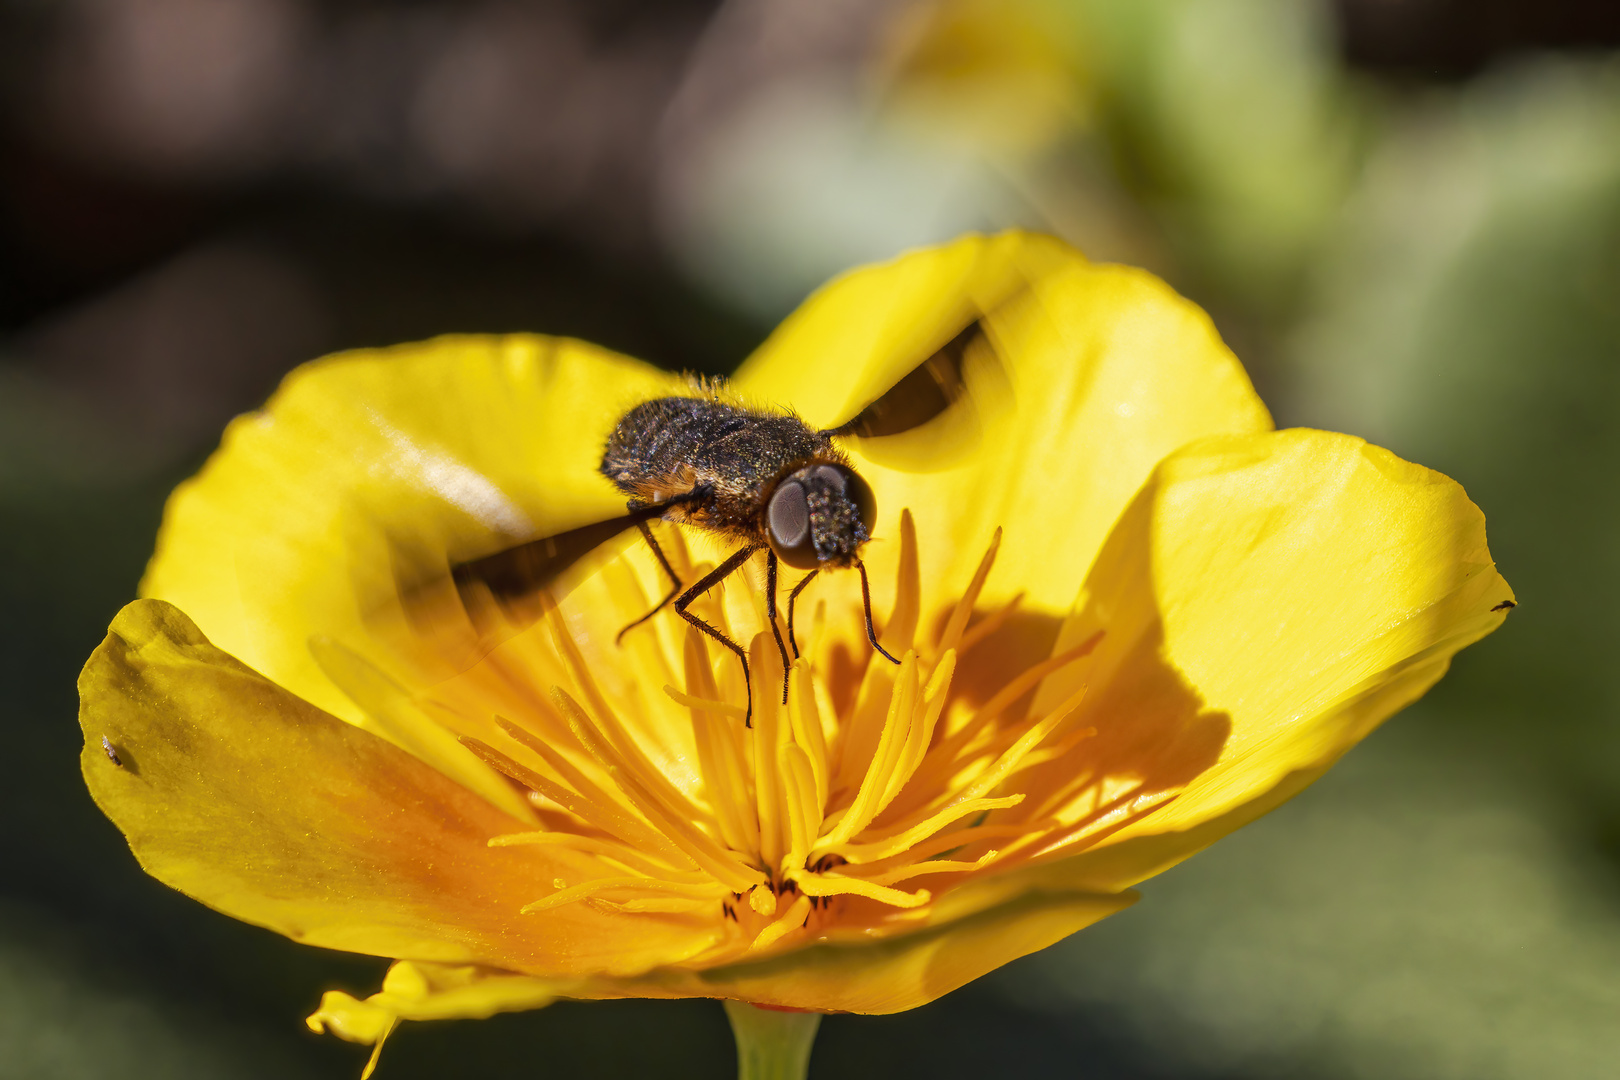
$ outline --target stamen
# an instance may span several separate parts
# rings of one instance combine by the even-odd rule
[[[900,521],[900,554],[896,577],[896,595],[895,604],[881,638],[893,653],[901,653],[913,647],[920,614],[921,591],[917,536],[915,522],[909,509],[902,509]]]
[[[458,680],[454,685],[457,700],[454,704],[432,701],[464,722],[468,718],[506,712],[523,716],[526,726],[546,741],[574,745],[572,737],[545,697],[542,688],[557,678],[559,666],[557,657],[545,650],[539,634],[523,634],[508,640],[502,647],[485,655],[478,664],[480,679]]]
[[[581,902],[597,912],[660,917],[713,931],[692,947],[706,965],[774,948],[816,918],[818,935],[885,934],[929,920],[934,891],[896,887],[932,875],[940,891],[1093,842],[1175,797],[1128,785],[1120,768],[1106,786],[1079,745],[1097,732],[1075,726],[1090,668],[1069,669],[1095,650],[1103,632],[1021,671],[974,710],[950,694],[966,653],[1006,624],[1019,608],[1021,593],[969,627],[1004,539],[997,529],[973,576],[941,625],[923,608],[916,524],[908,510],[901,517],[894,606],[878,645],[864,565],[861,597],[870,642],[853,708],[834,709],[843,696],[817,669],[839,661],[824,633],[828,601],[818,600],[810,641],[789,667],[785,700],[777,700],[778,653],[764,627],[767,601],[750,577],[735,577],[729,607],[719,586],[691,608],[740,644],[762,693],[744,709],[742,665],[726,661],[697,630],[663,618],[625,639],[622,658],[640,678],[599,682],[557,605],[543,605],[545,628],[507,638],[478,666],[479,677],[439,684],[446,703],[422,699],[481,761],[528,788],[551,828],[494,836],[490,847],[550,846],[575,880],[522,908],[536,914]],[[612,602],[629,604],[644,591],[635,566],[611,566],[601,585]],[[1034,691],[1030,723],[1006,724],[1003,714]],[[924,615],[942,631],[920,657],[915,637]],[[884,906],[832,903],[837,897],[858,897]],[[684,565],[682,579],[702,576],[702,569]],[[1047,713],[1061,686],[1068,699]],[[517,706],[522,724],[502,718]],[[646,691],[661,684],[667,702]]]
[[[716,812],[722,837],[733,851],[756,852],[759,846],[759,826],[749,785],[743,750],[739,743],[742,729],[715,716],[706,709],[692,709],[692,720],[700,767],[711,805]],[[718,695],[705,641],[695,628],[687,627],[684,644],[684,660],[687,686],[706,698]]]
[[[835,790],[853,789],[859,786],[872,761],[893,701],[894,686],[899,673],[887,664],[868,663],[863,674],[854,709],[839,734],[836,754],[838,762],[837,781],[832,785]]]
[[[1074,775],[1047,796],[1033,816],[1038,817],[1055,816],[1060,809],[1064,815],[1060,825],[1071,824],[1088,816],[1095,810],[1099,796],[1096,772],[1085,768]]]
[[[822,849],[832,849],[844,843],[869,824],[879,811],[879,799],[887,787],[890,772],[902,746],[902,728],[908,726],[917,692],[917,662],[915,653],[908,652],[903,662],[876,750],[856,798],[830,835],[817,846]]]
[[[1065,756],[1078,744],[1097,735],[1097,731],[1093,726],[1072,732],[1055,745],[1031,752],[1013,771],[1014,775]]]
[[[796,680],[795,685],[796,692],[790,701],[789,717],[795,743],[806,753],[815,781],[814,797],[818,812],[825,806],[829,791],[827,749],[820,711],[815,692],[815,682],[810,662],[807,658],[801,658],[795,665]]]
[[[518,763],[500,752],[473,738],[462,736],[461,742],[493,768],[528,788],[541,794],[589,825],[616,837],[627,844],[648,846],[657,851],[680,857],[681,852],[670,845],[668,839],[640,821],[615,811],[613,801],[597,801],[583,796]]]
[[[919,842],[901,854],[886,860],[868,860],[859,864],[863,876],[872,877],[874,873],[886,872],[900,865],[909,865],[942,853],[955,851],[983,841],[1024,836],[1033,831],[1048,831],[1056,822],[1036,822],[1001,825],[971,825],[952,831],[942,831]]]
[[[825,630],[828,614],[828,602],[824,599],[818,599],[812,614],[810,634],[809,640],[818,644],[825,642]]]
[[[1024,802],[1025,794],[1018,793],[1004,797],[972,799],[952,805],[893,837],[864,844],[846,844],[838,849],[851,863],[871,862],[895,855],[953,822],[982,812],[1010,808]]]
[[[761,916],[769,917],[775,913],[777,904],[775,891],[766,884],[762,884],[753,887],[749,892],[748,897],[749,907]]]
[[[951,819],[947,816],[972,803],[986,804],[995,800],[981,798],[999,785],[1020,761],[1076,710],[1086,695],[1086,689],[1082,688],[1070,697],[1059,709],[1027,731],[985,771],[966,788],[953,796],[951,805],[887,840],[843,848],[843,854],[853,862],[863,861],[857,854],[864,854],[866,859],[882,858],[902,850],[936,831]],[[1014,802],[998,808],[1005,808],[1023,800],[1024,795],[1018,794]]]
[[[801,895],[787,909],[785,913],[761,930],[749,947],[749,951],[756,952],[767,948],[788,934],[804,925],[811,910],[811,901],[809,897]]]
[[[787,744],[779,748],[778,761],[784,782],[783,786],[789,821],[789,851],[782,862],[783,866],[802,865],[814,841],[821,824],[821,806],[816,795],[816,782],[809,756],[799,745]]]
[[[497,727],[510,738],[542,759],[567,786],[592,805],[610,810],[615,808],[628,820],[644,824],[645,819],[617,787],[611,776],[604,773],[602,779],[614,787],[608,789],[591,777],[558,749],[526,730],[496,714],[494,721]],[[677,850],[665,840],[660,850],[675,855]],[[578,744],[571,732],[568,742]]]
[[[1050,675],[1090,654],[1101,640],[1104,633],[1100,632],[1072,648],[1028,668],[1006,684],[989,699],[960,731],[951,733],[952,740],[965,742],[972,732],[998,718],[1000,714]]]
[[[504,796],[497,804],[526,820],[535,820],[522,804],[513,805],[512,792],[480,765],[458,741],[456,730],[426,716],[418,698],[368,659],[334,639],[318,635],[309,641],[309,653],[321,670],[362,709],[373,725],[372,729],[417,757],[431,762],[461,782],[484,793],[485,798]],[[500,787],[491,790],[490,780]]]
[[[704,711],[732,717],[741,721],[746,715],[745,708],[715,699],[699,698],[688,695],[666,684],[663,688],[664,693],[678,704],[693,710]]]
[[[648,898],[625,900],[614,900],[595,895],[585,901],[590,905],[609,912],[635,914],[646,913],[669,914],[683,914],[700,913],[712,907],[714,899]]]
[[[919,718],[914,719],[898,764],[884,793],[879,813],[886,809],[905,787],[923,760],[930,746],[936,725],[945,705],[948,689],[955,669],[956,653],[948,650],[941,658],[930,679],[924,694],[924,706]]]
[[[568,720],[577,737],[602,764],[614,781],[642,814],[671,841],[702,867],[735,891],[742,891],[764,880],[764,874],[742,864],[689,820],[666,812],[652,795],[612,755],[611,750],[590,727],[589,720],[583,710],[560,688],[553,688],[553,700]]]
[[[1095,837],[1098,833],[1120,827],[1129,822],[1133,822],[1150,813],[1174,801],[1181,793],[1180,787],[1141,795],[1127,804],[1116,807],[1092,821],[1083,824],[1072,832],[1045,845],[1032,854],[1032,858],[1046,855],[1081,840]]]
[[[776,767],[778,753],[781,708],[774,692],[760,695],[756,708],[753,732],[754,774],[760,837],[760,855],[765,865],[772,866],[779,864],[789,844],[786,835],[788,826],[787,811],[783,798],[780,772]],[[749,663],[760,676],[762,686],[774,687],[779,673],[776,669],[774,650],[767,646],[765,635],[759,634],[753,638],[749,652]]]
[[[555,831],[532,831],[493,836],[486,843],[491,847],[524,846],[557,846],[594,854],[623,863],[634,870],[648,876],[695,882],[708,879],[701,871],[684,870],[658,862],[623,843],[614,843],[580,834]]]
[[[998,526],[970,584],[953,611],[937,646],[937,652],[942,653],[958,647],[963,632],[996,558],[1002,537],[1002,529]]]
[[[931,874],[972,872],[981,869],[1000,855],[999,851],[992,849],[975,861],[927,860],[914,863],[882,873],[866,875],[866,880],[883,885],[892,885],[900,881]]]
[[[842,895],[857,895],[899,908],[906,909],[919,907],[930,900],[931,894],[927,889],[909,893],[862,879],[834,874],[814,874],[807,871],[796,871],[788,876],[807,897],[824,897]]]
[[[1051,794],[1043,808],[1065,826],[1071,825],[1118,804],[1122,798],[1139,790],[1144,780],[1137,776],[1105,776],[1094,782],[1095,773],[1088,771]]]
[[[612,889],[630,889],[672,894],[712,902],[725,894],[724,888],[713,882],[701,885],[696,885],[633,877],[598,879],[566,888],[524,906],[519,913],[531,914],[573,903]]]
[[[559,650],[575,682],[591,706],[592,712],[581,712],[587,719],[587,726],[604,734],[616,752],[616,764],[632,776],[640,787],[656,798],[664,808],[685,820],[695,820],[714,825],[712,817],[693,803],[649,760],[636,742],[625,729],[599,689],[558,609],[553,606],[548,612],[548,621]],[[604,768],[611,764],[604,760]]]
[[[964,632],[958,649],[959,653],[964,655],[1003,626],[1019,610],[1026,595],[1021,592],[1013,596],[1001,607],[970,627]]]

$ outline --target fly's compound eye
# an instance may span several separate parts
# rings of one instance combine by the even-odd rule
[[[783,563],[798,569],[814,569],[820,564],[812,532],[808,493],[799,479],[789,478],[780,483],[770,497],[767,509],[767,539],[772,550]]]
[[[861,546],[868,540],[875,517],[875,497],[866,482],[846,466],[824,463],[801,468],[779,483],[767,504],[767,541],[782,563],[801,569],[813,569],[826,565],[851,566]]]
[[[825,492],[833,502],[840,503],[848,515],[848,508],[852,508],[862,528],[861,543],[870,536],[875,520],[875,497],[868,483],[851,469],[843,465],[821,464],[807,471],[806,482],[812,490]]]
[[[826,468],[838,468],[844,481],[844,490],[846,498],[855,505],[865,536],[870,537],[875,521],[876,510],[874,493],[865,480],[856,473],[846,468],[830,466]]]

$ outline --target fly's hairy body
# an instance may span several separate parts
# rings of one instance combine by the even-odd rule
[[[672,505],[663,518],[714,531],[740,543],[765,544],[762,522],[766,503],[780,479],[811,463],[848,464],[826,434],[817,432],[796,416],[783,412],[752,409],[710,397],[666,397],[645,402],[628,411],[608,438],[600,470],[636,506],[656,506],[704,487],[709,496]]]

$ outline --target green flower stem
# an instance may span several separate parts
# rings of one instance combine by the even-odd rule
[[[761,1008],[742,1002],[727,1000],[723,1003],[731,1024],[737,1046],[739,1080],[805,1080],[812,1046],[821,1018],[820,1013],[792,1012]]]

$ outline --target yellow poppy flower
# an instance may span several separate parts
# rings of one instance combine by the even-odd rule
[[[614,640],[666,586],[634,531],[594,553],[547,598],[523,608],[455,589],[449,566],[624,511],[597,468],[607,433],[636,402],[693,391],[682,379],[583,343],[533,336],[463,337],[328,358],[295,371],[263,410],[235,420],[204,470],[174,493],[142,590],[86,665],[80,685],[86,783],[149,873],[218,910],[315,945],[398,958],[377,995],[327,994],[310,1025],[377,1045],[399,1019],[473,1017],[570,998],[704,996],[790,1009],[882,1013],[914,1008],[1132,903],[1130,888],[1285,800],[1442,675],[1454,653],[1498,626],[1513,601],[1486,548],[1483,517],[1455,482],[1350,436],[1277,430],[1205,314],[1142,271],[1091,263],[1053,239],[1013,233],[962,240],[842,276],[811,298],[737,372],[730,393],[790,408],[818,429],[846,419],[977,319],[985,337],[967,359],[967,404],[908,434],[846,442],[879,507],[866,558],[889,664],[866,644],[858,575],[825,573],[803,597],[787,704],[757,572],[736,575],[695,609],[750,650],[754,726],[743,726],[743,671],[734,656],[668,613]],[[686,582],[729,553],[706,535],[659,523],[655,532]]]

